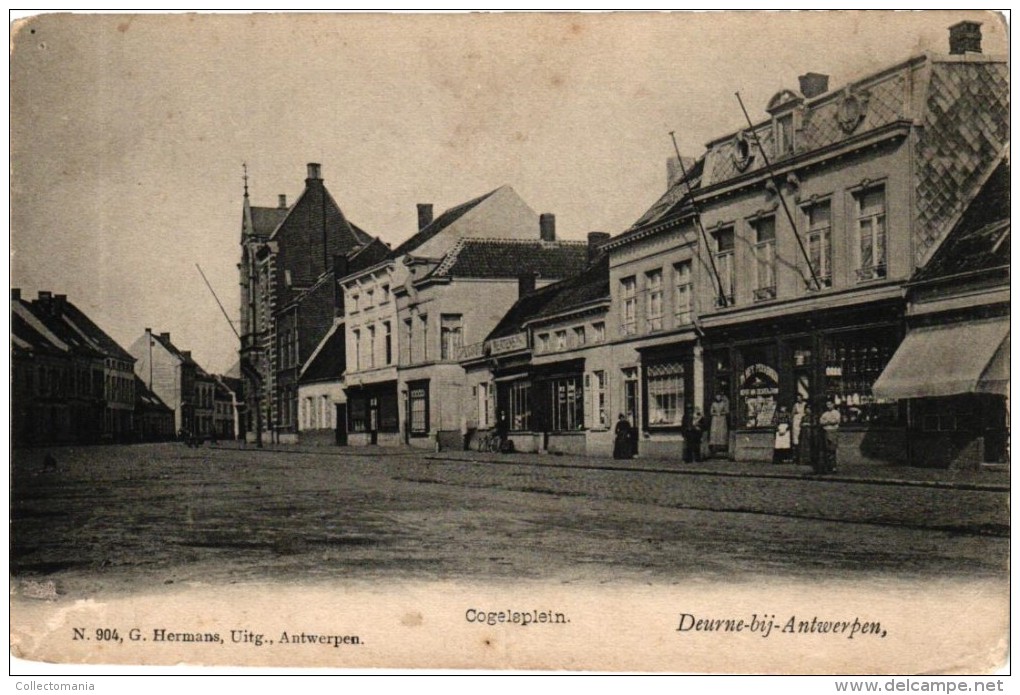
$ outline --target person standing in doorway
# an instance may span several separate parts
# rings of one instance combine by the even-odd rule
[[[804,416],[807,403],[803,395],[798,393],[792,411],[792,442],[793,450],[796,451],[800,441],[800,431]]]
[[[619,413],[618,421],[614,429],[614,448],[613,455],[614,459],[629,459],[633,457],[632,442],[632,428],[631,424],[623,413]]]
[[[701,453],[702,437],[705,424],[705,419],[701,412],[700,408],[695,408],[687,430],[686,443],[685,460],[689,462],[700,462],[701,458]]]
[[[791,426],[791,417],[785,406],[780,406],[776,416],[776,429],[774,441],[773,464],[779,464],[788,463],[790,458],[792,437]]]
[[[725,395],[721,393],[717,393],[710,409],[710,435],[709,444],[711,452],[724,451],[728,449],[728,428],[729,404],[728,400]]]

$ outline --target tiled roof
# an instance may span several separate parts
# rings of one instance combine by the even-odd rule
[[[80,332],[84,333],[86,338],[90,340],[109,356],[123,361],[134,362],[135,358],[125,350],[86,315],[72,303],[65,301],[62,308],[64,319]]]
[[[102,358],[106,356],[101,348],[63,319],[58,309],[59,300],[51,299],[44,304],[39,300],[34,300],[30,303],[22,301],[21,305],[47,330],[64,343],[76,354],[91,357]],[[65,299],[62,304],[67,305]],[[31,320],[25,317],[30,324]],[[129,355],[128,359],[133,359]]]
[[[686,183],[683,177],[674,182],[662,196],[633,224],[632,228],[648,225],[664,218],[688,195],[688,186],[692,189],[697,190],[700,184],[702,173],[704,169],[705,159],[703,155],[696,160],[694,164],[687,172],[687,178],[690,183]]]
[[[325,338],[315,354],[302,372],[299,383],[306,383],[327,380],[339,380],[345,371],[345,334],[342,329],[335,327]]]
[[[948,235],[926,265],[916,272],[911,282],[934,280],[967,272],[988,270],[1010,266],[1010,175],[1008,165],[1003,161],[973,200],[959,222]]]
[[[276,207],[250,207],[253,231],[253,235],[262,238],[268,239],[287,215],[289,209]]]
[[[459,240],[432,272],[424,278],[459,277],[482,278],[515,278],[524,273],[534,272],[541,278],[566,278],[577,274],[583,270],[587,262],[587,246],[586,242],[564,241],[549,242],[538,240],[492,239],[464,238]]]
[[[501,189],[497,188],[481,196],[449,209],[434,219],[431,223],[391,251],[390,257],[394,258],[411,252],[440,233],[469,211]]]
[[[27,352],[53,354],[63,354],[64,350],[52,342],[45,336],[28,323],[16,310],[11,312],[11,323],[12,345],[22,351]],[[20,306],[27,311],[24,304],[19,302]]]
[[[144,381],[136,375],[135,380],[136,408],[146,409],[161,410],[172,412],[170,408],[153,392],[148,389]]]
[[[578,275],[541,288],[520,298],[503,317],[486,339],[492,339],[513,334],[522,331],[525,323],[541,318],[560,314],[602,300],[608,300],[610,296],[609,277],[609,254],[602,254],[595,262]]]

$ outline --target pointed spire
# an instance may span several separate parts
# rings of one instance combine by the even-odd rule
[[[248,178],[247,165],[244,161],[242,164],[243,171],[244,191],[244,197],[248,198],[249,194],[248,187]]]

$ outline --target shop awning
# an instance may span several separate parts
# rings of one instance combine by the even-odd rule
[[[873,392],[877,398],[894,399],[936,397],[970,393],[988,393],[1008,395],[1009,381],[1009,318],[1000,318],[913,329],[907,335],[874,385]]]

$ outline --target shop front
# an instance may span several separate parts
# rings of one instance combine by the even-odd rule
[[[348,387],[346,391],[347,397],[348,443],[352,446],[375,445],[394,446],[402,443],[399,427],[398,412],[397,385],[396,380]]]
[[[586,450],[584,371],[585,359],[577,358],[533,367],[531,383],[526,387],[531,406],[530,416],[533,420],[532,430],[541,435],[542,443],[541,450],[557,453],[584,455]]]
[[[797,437],[802,417],[817,418],[831,403],[840,414],[839,447],[841,461],[898,463],[906,460],[905,405],[896,399],[876,396],[872,387],[894,354],[903,336],[901,309],[896,302],[865,308],[813,313],[809,316],[794,316],[713,330],[706,337],[705,359],[706,411],[710,430],[708,438],[714,453],[738,460],[767,462],[772,460],[775,431],[781,408],[795,423],[794,430]]]
[[[684,433],[691,420],[697,401],[694,385],[695,375],[694,344],[690,341],[662,346],[638,348],[641,358],[641,436],[637,446],[640,455],[656,458],[682,459],[686,445]]]

